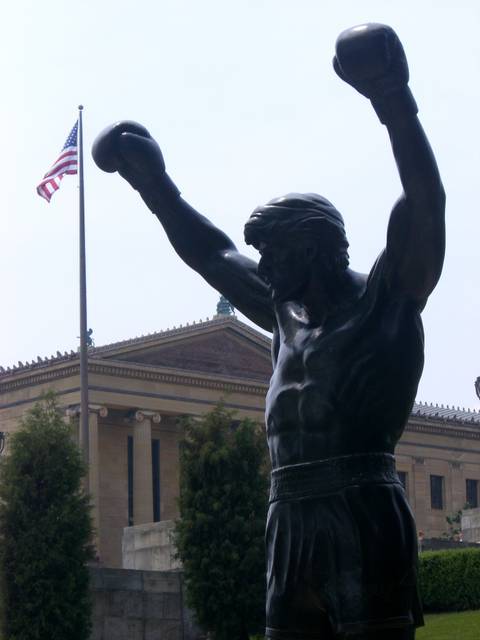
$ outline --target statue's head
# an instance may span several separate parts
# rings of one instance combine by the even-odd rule
[[[325,198],[316,194],[301,194],[294,193],[272,200],[265,205],[256,208],[245,225],[245,242],[255,247],[261,254],[258,272],[271,286],[275,295],[283,297],[303,288],[308,282],[313,272],[328,278],[348,267],[348,242],[346,238],[343,218],[336,208]]]

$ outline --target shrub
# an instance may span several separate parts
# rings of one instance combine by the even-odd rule
[[[197,423],[187,422],[181,453],[181,475],[180,520],[176,523],[175,541],[185,574],[187,603],[194,611],[200,625],[211,633],[216,640],[248,640],[249,634],[263,632],[265,604],[265,565],[264,532],[268,493],[265,467],[266,453],[264,433],[250,420],[235,424],[231,413],[219,406]]]
[[[91,629],[91,606],[87,562],[92,556],[91,538],[92,530],[88,497],[82,491],[81,480],[85,470],[80,453],[72,439],[70,428],[65,423],[57,408],[53,395],[48,395],[23,417],[19,430],[9,438],[9,453],[2,457],[0,464],[0,561],[2,580],[1,591],[4,639],[13,640],[87,640]]]
[[[420,562],[419,583],[424,609],[431,612],[452,611],[459,611],[480,608],[480,549],[466,548],[467,549],[425,552],[420,556]]]

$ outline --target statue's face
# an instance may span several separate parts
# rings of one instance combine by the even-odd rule
[[[283,300],[300,295],[308,283],[310,277],[314,252],[302,244],[295,246],[277,243],[272,244],[260,243],[259,250],[261,257],[258,266],[258,272],[260,276],[270,286],[274,300]]]

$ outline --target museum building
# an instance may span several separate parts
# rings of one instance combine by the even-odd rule
[[[122,567],[122,541],[132,527],[173,521],[178,513],[177,502],[179,487],[179,445],[182,435],[180,416],[199,417],[221,400],[241,418],[246,417],[262,423],[271,368],[270,339],[226,312],[211,319],[108,345],[89,348],[89,488],[92,498],[99,561],[106,567]],[[417,520],[417,528],[426,537],[439,537],[448,529],[446,518],[465,506],[478,507],[480,487],[480,412],[416,403],[397,449],[397,467]],[[8,451],[8,434],[16,430],[21,417],[47,390],[54,390],[66,419],[74,423],[78,435],[78,409],[80,402],[79,355],[75,352],[60,354],[0,370],[0,430],[7,435],[4,456]]]

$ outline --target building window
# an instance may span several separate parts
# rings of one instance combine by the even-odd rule
[[[444,476],[431,475],[430,478],[431,500],[431,508],[440,510],[444,508]]]
[[[408,473],[404,471],[397,471],[401,483],[406,493],[408,494]]]
[[[159,522],[161,518],[160,517],[160,443],[159,439],[152,439],[152,445],[151,449],[152,453],[152,474],[153,516],[153,522]]]
[[[133,526],[134,522],[133,513],[133,450],[133,436],[128,436],[127,441],[127,464],[128,486],[128,526]]]
[[[466,501],[470,509],[471,508],[476,508],[479,506],[478,501],[478,480],[472,479],[466,479]]]

